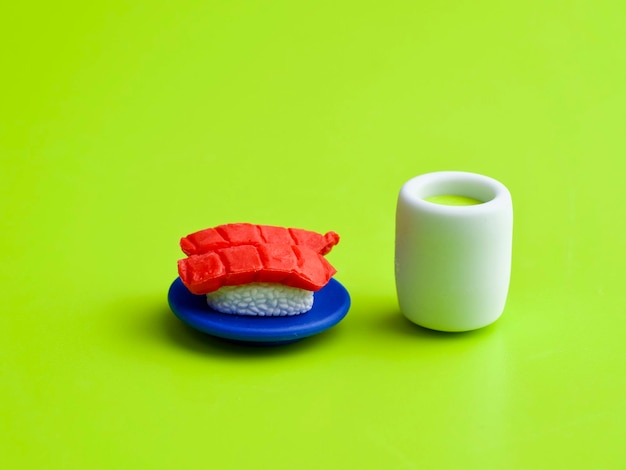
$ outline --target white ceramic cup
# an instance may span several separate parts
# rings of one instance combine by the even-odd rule
[[[507,188],[499,182],[486,176],[464,172],[436,172],[415,177],[404,184],[399,193],[396,216],[395,265],[396,287],[400,310],[411,321],[426,328],[443,331],[467,331],[487,326],[499,318],[505,306],[510,281],[513,219],[511,197]],[[444,205],[426,201],[425,198],[443,195],[467,196],[483,203],[466,206]]]

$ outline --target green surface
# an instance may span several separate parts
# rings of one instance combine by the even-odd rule
[[[432,203],[444,205],[461,206],[466,206],[482,204],[484,202],[477,199],[465,196],[453,195],[439,195],[435,196],[431,196],[423,199]]]
[[[13,2],[0,8],[0,91],[0,272],[3,296],[0,330],[0,463],[3,468],[49,469],[230,468],[486,469],[623,468],[626,460],[626,325],[624,207],[626,88],[626,3],[617,1],[442,2],[438,1],[116,1],[102,2]],[[179,237],[202,228],[239,220],[339,232],[343,240],[328,256],[352,296],[353,307],[344,321],[325,334],[282,348],[253,348],[216,341],[183,327],[168,310],[165,293],[176,275]],[[398,313],[393,276],[394,211],[398,189],[410,177],[436,170],[474,171],[500,180],[512,191],[515,214],[514,253],[511,289],[505,314],[494,326],[468,334],[437,334],[411,325]]]

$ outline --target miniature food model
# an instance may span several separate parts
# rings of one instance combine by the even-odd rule
[[[339,241],[339,235],[331,231],[324,235],[308,230],[242,223],[217,226],[193,233],[181,239],[180,246],[188,257],[178,261],[178,272],[183,283],[192,294],[206,295],[208,305],[213,309],[222,313],[265,316],[284,316],[301,314],[311,309],[313,304],[313,293],[327,284],[336,271],[324,257]]]

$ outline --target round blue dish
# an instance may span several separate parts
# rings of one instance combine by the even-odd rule
[[[176,278],[169,289],[168,300],[171,310],[181,321],[198,330],[217,337],[237,341],[264,344],[284,344],[321,333],[339,323],[346,315],[350,306],[350,297],[344,286],[334,279],[330,280],[328,284],[314,294],[314,300],[312,309],[301,315],[277,317],[266,317],[226,314],[217,312],[208,306],[204,295],[194,295],[185,287],[180,278]]]

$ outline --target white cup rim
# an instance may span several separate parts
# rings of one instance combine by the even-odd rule
[[[440,171],[419,175],[409,180],[401,188],[400,197],[410,204],[429,212],[458,213],[477,213],[496,210],[503,205],[511,205],[511,197],[508,189],[500,182],[492,178],[476,173],[457,171]],[[463,196],[483,201],[479,204],[469,205],[446,205],[428,201],[424,198],[447,195]]]

